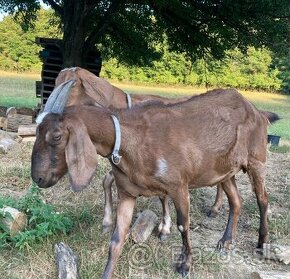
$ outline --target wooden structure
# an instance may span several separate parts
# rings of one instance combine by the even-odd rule
[[[55,84],[55,80],[59,73],[63,67],[62,44],[62,40],[58,39],[44,38],[36,38],[36,43],[42,46],[43,50],[39,52],[39,57],[42,59],[43,63],[41,74],[41,81],[36,81],[36,96],[41,98],[41,105],[45,104],[53,89]],[[85,68],[93,73],[98,76],[100,72],[101,68],[102,61],[99,53],[95,52],[90,52],[87,58],[86,64]]]

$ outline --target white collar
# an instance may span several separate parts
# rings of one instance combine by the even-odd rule
[[[120,148],[121,144],[121,132],[120,123],[118,119],[115,115],[111,115],[114,124],[115,130],[115,142],[112,154],[111,155],[111,160],[113,163],[113,164],[117,165],[120,163],[122,156],[119,155]]]

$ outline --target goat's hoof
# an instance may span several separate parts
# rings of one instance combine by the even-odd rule
[[[256,247],[255,252],[258,254],[263,255],[264,251],[264,247],[263,249],[264,246],[264,243],[258,243]]]
[[[217,217],[218,213],[218,211],[211,209],[210,209],[207,214],[208,217],[213,218]]]
[[[180,266],[177,266],[177,272],[182,275],[182,278],[184,278],[188,275],[189,271],[189,267],[185,264],[181,264]]]
[[[256,254],[262,256],[260,255],[264,255],[264,253],[263,248],[257,247],[256,246],[255,252]]]
[[[160,233],[159,236],[159,240],[163,242],[164,241],[166,241],[169,235],[168,234]]]
[[[103,234],[106,234],[110,232],[112,227],[111,225],[103,225],[102,229],[103,227],[103,232],[102,230]]]
[[[222,254],[226,253],[233,248],[232,240],[230,238],[229,240],[225,240],[221,239],[218,243],[216,249]]]

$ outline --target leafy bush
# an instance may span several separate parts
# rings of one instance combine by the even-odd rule
[[[286,56],[282,58],[277,58],[275,62],[277,62],[274,64],[276,64],[279,70],[278,71],[276,74],[279,79],[282,83],[282,88],[286,93],[290,93],[290,50],[288,56]]]
[[[42,64],[38,56],[41,47],[35,43],[35,37],[50,37],[54,38],[59,36],[58,27],[55,25],[49,24],[52,16],[52,11],[41,9],[37,15],[38,19],[34,28],[27,31],[26,32],[21,29],[20,25],[15,22],[11,16],[5,16],[3,20],[0,23],[0,32],[1,36],[0,45],[0,68],[4,70],[21,72],[30,71],[40,71]]]
[[[118,62],[116,59],[110,59],[104,63],[102,73],[103,77],[115,80],[122,81],[129,80],[135,82],[166,84],[174,85],[177,84],[183,84],[216,87],[231,87],[245,89],[267,90],[272,91],[287,87],[287,76],[281,74],[278,68],[274,66],[271,52],[266,49],[256,49],[251,46],[245,54],[238,49],[231,50],[227,52],[223,60],[216,60],[210,57],[204,58],[191,63],[184,53],[180,53],[170,52],[164,45],[163,50],[163,55],[160,60],[152,62],[152,66],[137,67],[127,66]]]
[[[22,212],[25,212],[28,218],[28,226],[23,232],[19,232],[16,236],[12,237],[4,226],[0,227],[0,248],[12,244],[16,247],[23,248],[26,244],[31,242],[40,241],[44,238],[54,234],[61,233],[67,234],[73,226],[73,221],[69,217],[55,211],[54,207],[47,204],[42,200],[40,190],[36,185],[32,185],[25,196],[18,200],[7,197],[0,198],[0,209],[6,206],[10,206],[17,209]]]

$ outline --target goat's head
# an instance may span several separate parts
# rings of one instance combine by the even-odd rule
[[[91,105],[95,105],[104,107],[108,107],[110,104],[114,94],[114,91],[119,90],[104,79],[98,77],[92,73],[85,69],[78,67],[68,68],[62,70],[59,74],[56,80],[56,86],[66,81],[73,79],[75,80],[75,85],[72,89],[68,100],[67,105],[78,105],[82,104]]]
[[[54,94],[55,90],[59,90],[59,85],[54,91],[48,101],[43,113],[38,118],[37,137],[33,148],[32,155],[31,175],[33,180],[42,188],[46,188],[56,184],[61,177],[68,172],[71,186],[74,191],[80,191],[90,182],[95,172],[97,165],[97,153],[93,144],[88,134],[86,127],[82,121],[76,117],[63,115],[64,106],[66,97],[63,96],[68,94],[73,81],[69,81],[60,85],[62,88],[60,94]],[[57,109],[52,109],[51,105],[57,105]],[[62,95],[62,103],[57,99]]]

